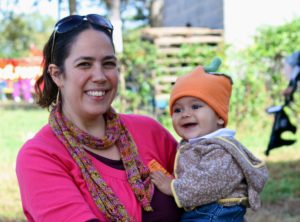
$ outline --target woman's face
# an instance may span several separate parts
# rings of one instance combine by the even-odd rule
[[[71,47],[69,55],[66,59],[64,65],[65,73],[63,74],[57,75],[58,81],[54,80],[60,89],[62,96],[62,108],[65,115],[72,120],[78,120],[80,121],[88,119],[92,120],[101,117],[110,108],[111,104],[115,97],[117,91],[119,74],[118,66],[118,62],[115,56],[114,49],[108,36],[103,32],[92,29],[87,29],[79,34]]]

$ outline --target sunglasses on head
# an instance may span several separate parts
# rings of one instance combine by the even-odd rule
[[[113,27],[109,20],[104,17],[97,14],[89,14],[84,16],[76,15],[72,15],[64,18],[56,23],[55,25],[51,50],[51,62],[53,62],[53,53],[55,41],[56,33],[60,34],[68,32],[73,30],[77,28],[81,25],[83,21],[88,21],[89,23],[97,26],[108,32],[110,35],[110,37],[112,37],[113,31]]]

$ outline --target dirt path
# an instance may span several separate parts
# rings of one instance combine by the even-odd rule
[[[247,222],[300,222],[300,200],[299,198],[297,199],[291,199],[280,202],[273,204],[265,204],[259,211],[255,212],[248,210],[247,215]]]

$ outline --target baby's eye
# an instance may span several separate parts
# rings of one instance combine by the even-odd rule
[[[173,112],[176,113],[180,113],[182,110],[179,108],[174,108]]]
[[[196,110],[197,109],[201,108],[201,105],[197,104],[193,104],[195,105],[192,105],[192,109]]]

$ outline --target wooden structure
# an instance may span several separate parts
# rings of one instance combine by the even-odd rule
[[[190,70],[195,67],[194,64],[200,64],[196,59],[183,56],[180,56],[181,48],[182,45],[195,44],[200,44],[217,45],[223,42],[224,39],[223,30],[217,29],[186,27],[159,27],[157,28],[146,28],[142,31],[141,36],[143,40],[147,40],[151,42],[156,46],[157,52],[157,64],[160,68],[153,73],[153,78],[155,81],[154,86],[155,92],[154,92],[157,112],[162,109],[164,109],[167,105],[172,84],[175,82],[178,74]]]

